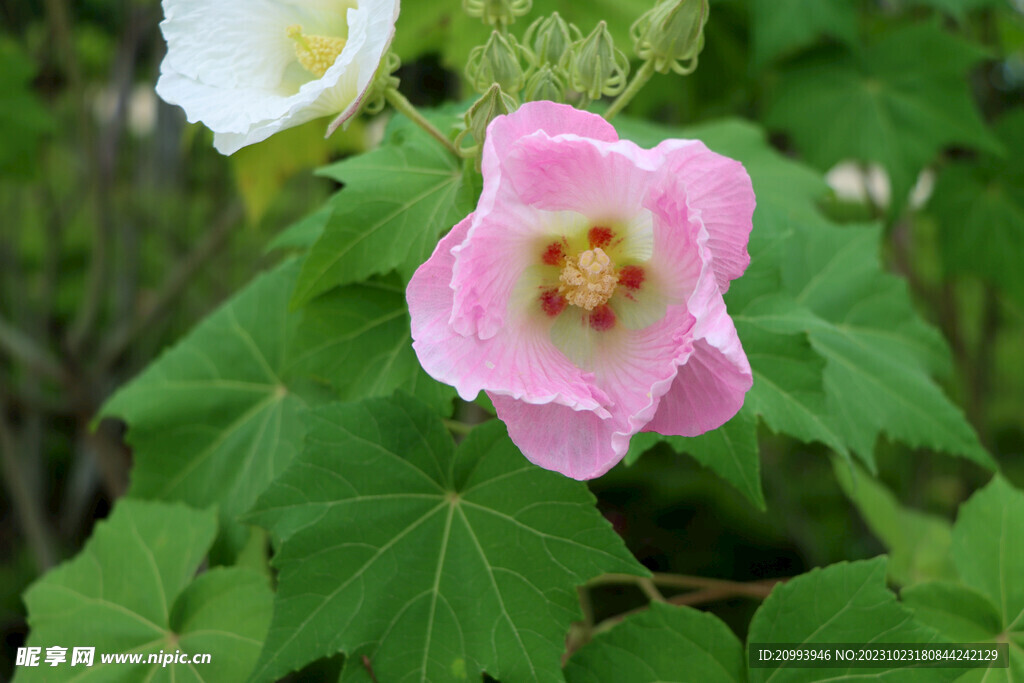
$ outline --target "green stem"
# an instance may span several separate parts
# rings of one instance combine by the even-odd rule
[[[443,421],[447,429],[454,434],[463,435],[468,435],[475,426],[457,420],[445,419]]]
[[[418,112],[414,105],[397,90],[389,87],[385,92],[385,98],[394,108],[406,116],[439,142],[454,155],[461,158],[462,156],[449,138]]]
[[[647,60],[635,74],[633,78],[622,93],[617,97],[606,111],[603,118],[610,120],[629,103],[648,81],[654,73],[654,64],[653,60]]]

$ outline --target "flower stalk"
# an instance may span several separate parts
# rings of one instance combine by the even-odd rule
[[[455,156],[460,158],[463,156],[448,137],[421,114],[409,100],[396,89],[390,88],[385,91],[385,99],[398,111],[407,117],[440,143]]]
[[[610,120],[625,107],[650,79],[655,70],[654,60],[647,60],[635,74],[627,86],[617,97],[603,115],[606,120]]]

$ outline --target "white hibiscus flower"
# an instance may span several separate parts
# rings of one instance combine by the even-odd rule
[[[155,91],[167,102],[182,106],[190,122],[200,121],[215,132],[214,145],[222,154],[230,154],[244,146],[264,140],[276,132],[322,116],[338,114],[328,129],[328,135],[355,113],[391,41],[399,9],[399,0],[162,0],[165,18],[160,27],[169,47]]]

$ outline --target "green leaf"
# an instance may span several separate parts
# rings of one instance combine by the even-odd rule
[[[756,612],[750,625],[749,646],[758,643],[930,643],[942,640],[936,631],[914,620],[912,613],[898,602],[895,595],[886,587],[887,562],[884,556],[870,560],[837,564],[813,570],[776,587]],[[750,680],[755,683],[769,680],[779,683],[794,681],[854,680],[858,679],[907,682],[929,682],[951,680],[962,674],[963,670],[945,669],[861,669],[860,668],[750,668]]]
[[[745,401],[745,410],[760,416],[774,432],[788,434],[806,442],[817,441],[826,445],[844,456],[848,455],[845,440],[836,428],[828,409],[822,379],[825,363],[812,349],[805,334],[776,334],[761,327],[767,314],[762,311],[759,317],[751,316],[751,309],[735,317],[738,330],[752,368],[754,383]]]
[[[787,241],[784,257],[779,267],[788,297],[767,295],[734,316],[738,326],[752,325],[777,334],[806,333],[814,351],[827,361],[823,378],[826,397],[822,420],[872,469],[874,446],[880,431],[913,446],[925,446],[960,455],[987,467],[995,466],[958,408],[952,404],[932,379],[932,374],[948,372],[949,355],[941,336],[914,313],[904,281],[881,270],[877,255],[879,231],[873,228],[795,224],[795,238]]]
[[[565,669],[566,679],[569,683],[624,681],[632,683],[680,682],[700,681],[710,683],[745,681],[745,654],[742,644],[725,624],[715,616],[686,607],[675,607],[655,602],[645,611],[629,617],[609,631],[598,635],[571,657]]]
[[[949,554],[951,542],[951,524],[944,519],[902,506],[895,496],[880,482],[852,463],[834,460],[833,465],[837,479],[844,492],[853,502],[874,534],[881,540],[890,553],[889,575],[892,581],[905,586],[933,579],[951,579],[957,576]]]
[[[953,560],[965,585],[988,597],[996,607],[1005,631],[1024,631],[1024,582],[1020,581],[1024,573],[1024,493],[1014,488],[998,475],[983,489],[976,493],[962,506],[953,529]]]
[[[807,59],[785,72],[765,118],[769,125],[788,132],[807,159],[824,171],[847,158],[879,163],[889,172],[892,188],[892,214],[900,211],[921,169],[946,145],[959,144],[999,152],[999,143],[987,130],[973,102],[965,78],[967,70],[985,55],[981,49],[943,31],[936,23],[924,23],[895,30],[874,45],[856,53],[837,51]]]
[[[858,22],[857,8],[853,0],[831,0],[825,3],[818,0],[751,0],[751,25],[754,65],[762,65],[780,55],[811,44],[820,36],[826,35],[852,44],[857,40],[856,30]]]
[[[194,577],[216,534],[216,514],[176,505],[121,499],[108,519],[98,524],[82,552],[36,582],[25,595],[31,629],[28,646],[68,648],[66,664],[19,669],[18,681],[100,681],[119,680],[243,682],[255,664],[270,621],[272,595],[265,578],[249,570],[216,568]],[[211,654],[210,664],[145,664],[148,654],[179,651],[190,654]],[[73,646],[95,647],[94,667],[71,666]],[[140,653],[143,664],[101,664],[100,653]]]
[[[248,217],[254,223],[260,220],[287,180],[298,173],[321,165],[327,162],[332,152],[356,153],[365,147],[365,130],[361,119],[357,119],[343,131],[339,131],[325,142],[324,134],[330,119],[317,119],[298,126],[281,131],[258,143],[244,147],[232,155],[229,159]]]
[[[363,656],[371,660],[378,681],[479,679],[481,670],[503,680],[560,680],[559,662],[569,624],[580,616],[575,587],[604,572],[644,573],[596,509],[585,485],[529,464],[508,439],[501,423],[491,422],[474,430],[456,451],[441,421],[410,398],[329,405],[312,413],[307,449],[260,500],[253,518],[270,529],[281,545],[274,562],[280,573],[274,619],[255,679],[271,680],[314,659],[341,651],[346,654],[346,680],[361,675]]]
[[[393,277],[335,289],[307,304],[296,340],[292,369],[325,380],[338,389],[338,398],[348,401],[366,397],[388,396],[398,388],[409,392],[444,415],[450,415],[456,393],[452,387],[433,381],[422,369],[412,348],[410,322],[402,283]]]
[[[475,205],[475,195],[465,192],[463,171],[459,162],[437,143],[419,136],[407,136],[397,144],[386,144],[368,153],[347,159],[322,170],[322,174],[344,183],[345,187],[330,200],[332,210],[320,237],[311,249],[300,273],[293,300],[297,306],[336,286],[361,281],[369,276],[397,270],[407,282],[415,269],[429,257],[441,235],[472,211]]]
[[[631,441],[630,449],[625,458],[627,465],[635,462],[642,453],[660,441],[667,443],[678,453],[686,453],[728,482],[747,498],[757,509],[766,510],[760,478],[760,464],[758,446],[756,417],[745,409],[720,428],[696,437],[665,436],[648,432],[635,435]]]
[[[943,170],[938,179],[928,207],[938,221],[943,264],[947,273],[976,275],[1001,288],[1024,306],[1024,269],[1020,268],[1020,254],[1024,253],[1024,109],[1018,108],[1003,117],[995,126],[995,132],[1009,152],[1004,159],[985,154],[977,163],[956,163]]]
[[[307,215],[281,232],[267,245],[266,252],[293,249],[305,251],[311,248],[320,238],[333,212],[333,208],[329,202],[319,209]]]
[[[903,589],[900,594],[902,603],[913,611],[917,620],[933,628],[952,642],[977,643],[992,641],[1001,631],[1001,618],[994,605],[984,596],[961,584],[947,581],[934,581],[919,584]]]
[[[408,318],[400,293],[365,285],[333,292],[308,312],[289,311],[288,303],[298,270],[298,262],[291,261],[257,278],[107,402],[100,415],[122,417],[129,425],[128,439],[136,455],[130,494],[142,497],[184,501],[199,507],[217,503],[226,522],[248,510],[258,496],[289,464],[303,442],[304,426],[298,416],[309,406],[330,398],[332,388],[345,397],[388,394],[398,386],[433,400],[436,408],[443,408],[446,389],[432,388],[407,346]]]

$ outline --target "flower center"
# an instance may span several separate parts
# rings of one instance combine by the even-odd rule
[[[290,25],[286,30],[287,36],[295,41],[295,50],[299,63],[306,69],[317,77],[322,77],[333,64],[343,49],[346,43],[345,39],[335,37],[303,34],[301,25]]]
[[[606,303],[611,297],[618,283],[618,277],[613,264],[607,254],[599,247],[580,253],[576,262],[568,260],[560,276],[560,283],[558,291],[568,303],[590,311]]]

